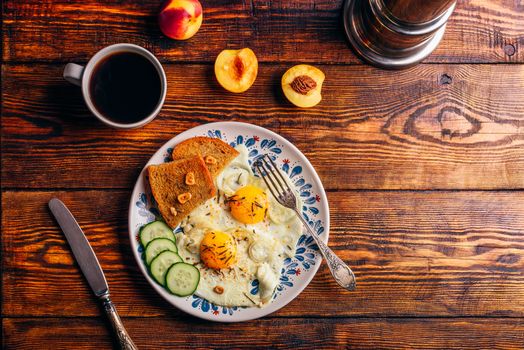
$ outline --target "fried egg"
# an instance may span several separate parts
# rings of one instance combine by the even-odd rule
[[[262,179],[254,175],[248,161],[248,151],[245,146],[239,145],[235,148],[240,154],[214,179],[218,194],[197,208],[182,221],[182,232],[177,235],[178,253],[185,262],[194,264],[200,271],[200,282],[195,294],[217,305],[230,307],[235,306],[253,306],[264,307],[271,302],[280,277],[284,259],[293,256],[297,242],[302,232],[302,224],[293,211],[280,205],[272,196]],[[258,280],[258,293],[251,293],[254,280]]]

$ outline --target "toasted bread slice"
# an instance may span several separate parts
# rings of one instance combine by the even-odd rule
[[[197,155],[201,155],[204,159],[207,166],[213,178],[238,155],[240,153],[223,141],[217,138],[201,137],[194,137],[180,143],[173,149],[172,156],[174,160],[187,158]]]
[[[166,163],[158,165],[152,165],[148,167],[149,181],[154,198],[158,204],[158,208],[162,216],[168,225],[175,228],[181,221],[185,217],[198,206],[214,196],[216,191],[210,174],[203,159],[199,154],[189,158]]]

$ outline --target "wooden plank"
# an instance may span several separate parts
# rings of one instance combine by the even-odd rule
[[[100,48],[118,42],[131,42],[144,46],[164,61],[212,62],[222,49],[229,48],[252,47],[262,62],[289,61],[332,63],[358,63],[359,61],[349,49],[341,23],[342,0],[260,1],[205,1],[204,6],[204,22],[198,34],[187,42],[177,42],[164,37],[159,31],[156,18],[160,5],[158,0],[140,0],[110,3],[88,0],[76,4],[66,0],[39,0],[23,1],[12,0],[4,2],[3,60],[11,62],[30,61],[60,62],[73,61],[85,61]],[[502,0],[490,1],[477,0],[473,1],[459,1],[457,8],[449,22],[444,40],[426,62],[524,62],[524,55],[519,51],[524,44],[524,11],[519,3]]]
[[[63,81],[61,65],[3,65],[2,163],[2,186],[15,188],[130,188],[147,160],[163,143],[184,130],[206,122],[235,120],[261,125],[279,133],[297,145],[311,161],[327,189],[524,189],[524,65],[423,65],[401,72],[382,71],[367,67],[320,66],[327,76],[323,91],[323,101],[312,109],[293,108],[282,95],[279,80],[288,65],[262,65],[255,85],[243,95],[224,92],[216,83],[210,65],[166,65],[169,88],[165,106],[159,117],[145,127],[136,130],[116,131],[103,125],[91,117],[84,104],[79,90]]]
[[[158,318],[145,320],[141,318],[124,319],[124,323],[138,347],[143,348],[168,349],[199,348],[225,349],[238,348],[287,348],[300,349],[323,348],[370,349],[504,349],[519,349],[523,348],[524,319],[502,319],[498,318],[482,319],[473,318],[461,319],[311,319],[275,319],[267,318],[255,321],[235,324],[214,324],[190,318],[177,316],[162,319]],[[18,319],[6,318],[4,322],[5,337],[3,341],[4,347],[8,349],[34,349],[34,344],[43,344],[52,349],[90,349],[111,348],[112,340],[107,327],[101,319],[22,318]]]
[[[342,290],[334,283],[324,263],[309,287],[291,304],[277,312],[276,316],[316,317],[333,316],[501,316],[524,317],[524,192],[412,192],[355,191],[329,193],[332,222],[330,246],[355,269],[359,288],[353,294]],[[4,270],[3,281],[3,315],[8,316],[91,316],[100,314],[93,297],[73,260],[64,238],[47,209],[46,202],[55,195],[62,198],[77,218],[87,235],[104,269],[115,301],[124,316],[182,315],[177,310],[161,299],[147,283],[139,271],[130,249],[127,230],[128,191],[33,192],[4,192],[3,197],[2,228]]]

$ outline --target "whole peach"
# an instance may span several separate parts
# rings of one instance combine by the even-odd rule
[[[202,23],[203,15],[202,6],[198,0],[167,0],[163,5],[158,18],[161,31],[167,36],[173,39],[180,40],[185,40],[190,38],[196,34]]]

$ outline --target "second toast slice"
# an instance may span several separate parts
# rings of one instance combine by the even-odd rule
[[[174,160],[200,155],[204,158],[205,163],[211,173],[213,178],[236,157],[238,156],[239,152],[229,145],[220,139],[207,137],[193,137],[182,142],[176,145],[172,153],[172,156]]]

